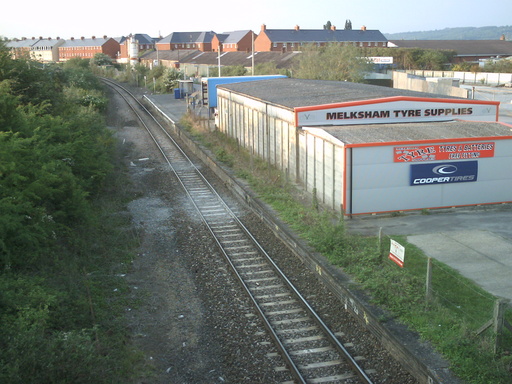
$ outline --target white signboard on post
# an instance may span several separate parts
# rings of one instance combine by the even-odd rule
[[[395,241],[391,239],[390,242],[390,249],[389,258],[393,261],[398,265],[403,268],[404,264],[405,249],[402,245]]]

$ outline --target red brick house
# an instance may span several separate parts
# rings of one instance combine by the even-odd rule
[[[221,52],[236,52],[238,51],[247,52],[253,51],[252,50],[253,35],[255,40],[257,35],[250,30],[240,30],[242,31],[237,31],[220,34],[215,35],[212,41],[212,50],[217,52],[221,44]]]
[[[107,55],[113,59],[116,59],[120,52],[120,47],[119,42],[112,38],[105,36],[101,38],[97,38],[94,36],[91,38],[86,38],[82,37],[78,39],[73,38],[66,40],[64,44],[59,47],[59,61],[66,61],[72,58],[79,57],[86,59],[91,59],[98,53],[102,53]]]
[[[301,50],[301,47],[306,44],[315,44],[322,46],[331,43],[352,44],[359,47],[387,47],[387,40],[383,34],[377,30],[367,30],[365,26],[358,30],[337,30],[334,26],[330,29],[308,30],[302,30],[298,25],[293,29],[267,29],[266,25],[262,25],[261,32],[255,40],[255,51],[263,52],[268,51],[276,51],[280,52],[295,51]]]

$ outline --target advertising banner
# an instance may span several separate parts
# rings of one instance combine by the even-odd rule
[[[490,157],[494,157],[495,146],[495,142],[481,142],[450,144],[411,145],[394,147],[394,162],[414,162],[425,161],[448,160],[462,160],[483,158]]]
[[[470,121],[487,121],[496,122],[499,102],[449,99],[445,100],[437,99],[428,99],[400,97],[395,97],[359,102],[351,102],[327,105],[295,108],[297,126],[342,125],[372,124],[391,123],[422,122],[452,121],[456,119]]]
[[[467,182],[473,182],[477,181],[478,165],[478,161],[466,161],[462,162],[447,162],[439,163],[417,164],[411,164],[410,181],[410,186],[428,185],[454,183]]]

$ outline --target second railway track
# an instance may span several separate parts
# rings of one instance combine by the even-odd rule
[[[129,91],[115,83],[105,79],[103,80],[123,97],[152,138],[193,204],[209,232],[234,273],[249,296],[287,366],[275,368],[291,375],[291,381],[301,383],[372,383],[371,377],[375,372],[367,367],[363,368],[364,362],[360,358],[352,356],[342,342],[342,334],[336,334],[328,328],[324,322],[278,267],[271,257],[238,218],[236,214],[222,199],[200,170],[200,165],[195,165],[161,124],[151,114]]]

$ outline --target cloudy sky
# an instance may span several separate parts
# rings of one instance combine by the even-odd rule
[[[268,29],[289,29],[297,25],[304,29],[320,29],[328,21],[342,30],[347,19],[351,20],[354,30],[364,26],[386,33],[433,30],[451,27],[512,26],[512,0],[432,0],[420,2],[408,0],[259,0],[252,1],[230,0],[194,0],[190,1],[156,0],[144,2],[120,2],[100,0],[75,1],[55,0],[5,1],[0,10],[0,36],[10,38],[33,37],[58,37],[62,38],[100,36],[116,37],[136,33],[145,33],[153,37],[166,36],[172,32],[189,31],[214,31],[218,33],[240,30],[253,30],[258,33],[262,24],[266,24]]]

